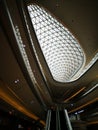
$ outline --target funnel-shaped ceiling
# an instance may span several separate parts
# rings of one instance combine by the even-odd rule
[[[53,78],[55,80],[59,82],[69,82],[74,75],[82,68],[85,60],[84,61],[84,57],[85,57],[82,49],[77,40],[69,30],[65,27],[55,18],[48,12],[42,7],[39,6],[35,4],[28,6],[28,9],[33,26],[41,48],[43,54],[50,71]]]

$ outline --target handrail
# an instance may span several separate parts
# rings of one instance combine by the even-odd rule
[[[46,125],[45,130],[50,130],[50,126],[51,116],[51,110],[48,110],[46,122]]]
[[[68,130],[73,130],[71,124],[68,114],[67,110],[65,108],[64,110],[65,115],[67,126],[68,126]]]

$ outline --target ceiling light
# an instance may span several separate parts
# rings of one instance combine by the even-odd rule
[[[19,28],[18,26],[15,26],[16,36],[18,40],[18,45],[23,59],[26,67],[31,79],[35,84],[36,82],[34,75],[32,71],[28,57],[26,53],[26,50],[23,43],[22,38],[20,33]]]
[[[79,115],[81,113],[85,111],[83,110],[79,111],[78,112]]]
[[[82,95],[82,97],[85,96],[94,90],[98,87],[98,84],[97,84],[94,86],[85,93]]]
[[[12,115],[12,111],[9,111],[9,114]]]
[[[17,79],[13,82],[15,82],[16,85],[19,81],[19,79]]]
[[[70,105],[73,106],[73,104]]]
[[[15,83],[17,83],[17,80],[15,80]]]
[[[76,115],[79,113],[75,112]]]

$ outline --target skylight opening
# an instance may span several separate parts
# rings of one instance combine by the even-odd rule
[[[53,78],[55,80],[59,82],[70,82],[73,76],[75,76],[79,70],[83,67],[85,60],[84,61],[85,57],[83,51],[77,40],[67,28],[66,28],[59,22],[48,12],[43,8],[35,4],[33,4],[28,6],[28,10],[31,20],[33,26],[38,40],[40,46],[45,59],[50,71]]]

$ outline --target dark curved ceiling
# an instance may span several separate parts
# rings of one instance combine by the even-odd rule
[[[97,0],[90,1],[88,0],[75,0],[77,1],[69,0],[71,1],[65,0],[51,1],[41,0],[34,1],[32,0],[8,0],[10,1],[5,0],[1,0],[0,3],[0,62],[0,95],[2,99],[17,109],[17,105],[16,107],[12,102],[15,102],[26,110],[18,109],[20,111],[32,118],[36,120],[39,118],[45,121],[47,109],[51,108],[54,109],[58,106],[61,106],[67,109],[69,113],[74,112],[88,106],[93,103],[98,101],[98,87],[93,88],[98,82],[98,56],[96,61],[92,67],[76,81],[69,83],[63,83],[57,82],[53,80],[39,46],[38,41],[30,20],[27,10],[26,6],[33,3],[33,2],[41,5],[48,10],[72,32],[78,40],[85,53],[86,59],[86,66],[96,54],[98,55],[98,4]],[[34,79],[31,78],[29,74],[26,66],[22,56],[20,52],[18,44],[19,40],[16,35],[16,27],[18,27],[28,58],[31,69],[33,73]],[[31,39],[34,41],[34,48],[32,48],[31,48]],[[33,52],[35,47],[37,55]],[[25,20],[24,14],[26,15],[27,21]],[[26,23],[27,22],[29,27],[29,32]],[[35,114],[37,118],[30,115]]]

